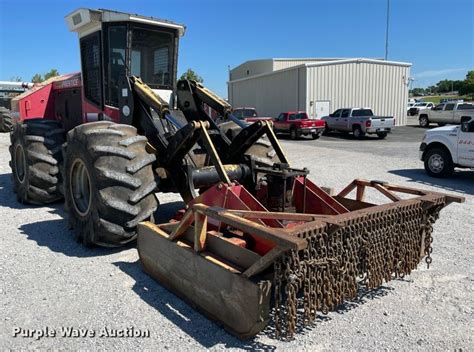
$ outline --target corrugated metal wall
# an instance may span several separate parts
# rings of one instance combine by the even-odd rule
[[[261,116],[277,117],[281,112],[293,110],[305,110],[306,102],[306,69],[302,67],[258,77],[229,82],[229,102],[234,107],[240,107],[244,106],[251,107],[255,107]]]
[[[403,125],[407,123],[406,111],[408,92],[407,80],[411,69],[405,66],[360,62],[362,63],[346,63],[307,67],[308,90],[306,110],[310,111],[310,102],[320,100],[330,100],[330,111],[345,107],[371,107],[376,115],[395,116],[397,120],[397,125]]]

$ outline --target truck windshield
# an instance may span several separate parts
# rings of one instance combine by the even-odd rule
[[[152,88],[171,88],[172,84],[173,66],[173,35],[169,33],[156,30],[137,28],[132,28],[131,59],[131,74],[140,77],[144,83],[148,84]]]
[[[357,109],[352,111],[352,116],[357,117],[362,117],[373,116],[373,113],[371,109]]]

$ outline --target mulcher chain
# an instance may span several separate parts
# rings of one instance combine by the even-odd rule
[[[318,311],[325,314],[334,309],[345,301],[356,298],[361,286],[371,290],[395,278],[402,278],[416,268],[424,255],[428,268],[431,261],[433,224],[437,219],[440,211],[446,204],[440,199],[430,210],[424,210],[421,202],[400,206],[347,220],[340,227],[331,224],[300,233],[298,236],[308,241],[308,247],[300,252],[290,251],[278,259],[274,265],[275,304],[274,323],[277,335],[286,338],[292,337],[300,321],[305,326],[314,321]]]

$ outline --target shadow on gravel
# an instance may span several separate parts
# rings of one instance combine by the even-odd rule
[[[127,250],[136,246],[136,240],[124,246],[117,248],[91,247],[85,247],[83,244],[76,241],[74,231],[69,229],[68,225],[67,216],[63,209],[63,205],[58,203],[52,206],[51,213],[60,215],[62,219],[49,220],[22,225],[19,230],[28,237],[28,239],[35,241],[40,246],[47,246],[51,251],[62,253],[68,256],[77,257],[93,257],[113,254],[122,251]],[[166,222],[175,215],[177,211],[183,207],[183,202],[171,202],[160,206],[154,215],[156,223]],[[20,204],[19,209],[29,208],[29,206],[23,206]]]
[[[95,247],[89,248],[80,243],[75,240],[75,236],[73,231],[69,229],[67,220],[63,219],[55,219],[22,225],[19,230],[29,238],[27,239],[35,241],[40,246],[48,247],[51,251],[61,253],[67,256],[76,257],[91,257],[109,255],[135,247],[135,243],[129,244],[123,247],[117,248],[111,248]],[[63,217],[62,210],[57,209],[53,212],[60,213]]]
[[[421,169],[410,169],[390,170],[389,173],[408,178],[410,179],[409,181],[417,183],[441,188],[445,191],[453,191],[471,195],[474,195],[474,171],[468,170],[456,170],[453,176],[449,178],[435,178],[427,175],[424,169],[420,168]]]
[[[10,173],[6,174],[0,174],[0,206],[6,207],[14,209],[34,209],[39,207],[39,206],[23,204],[17,201],[16,195],[13,191],[13,187]]]
[[[133,291],[152,307],[158,311],[166,318],[199,343],[205,348],[210,348],[218,344],[223,344],[228,348],[237,348],[254,351],[255,350],[267,351],[276,350],[275,346],[268,345],[252,340],[246,341],[242,341],[234,337],[221,328],[214,322],[208,319],[162,286],[143,271],[139,261],[131,263],[122,261],[113,263],[121,270],[135,280]]]

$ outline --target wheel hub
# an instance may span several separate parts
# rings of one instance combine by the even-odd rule
[[[437,154],[435,154],[431,156],[428,163],[430,168],[432,172],[436,173],[440,173],[443,170],[444,166],[444,162],[443,158],[439,155]]]
[[[89,174],[87,168],[82,160],[78,158],[73,163],[71,168],[70,177],[70,189],[72,201],[75,209],[81,216],[85,216],[89,212],[91,205],[91,192],[90,179]]]
[[[24,149],[22,145],[21,144],[17,144],[15,148],[14,159],[15,173],[17,178],[20,183],[23,183],[25,179],[27,163],[26,162],[26,157]]]

